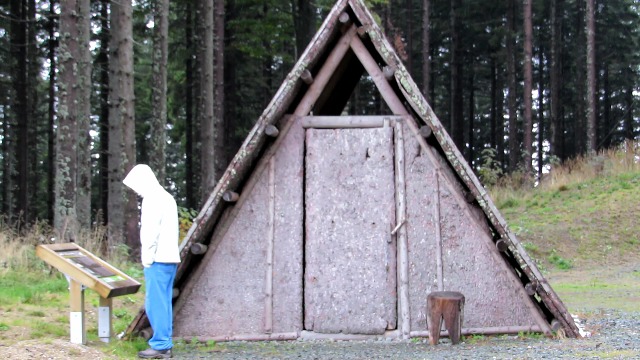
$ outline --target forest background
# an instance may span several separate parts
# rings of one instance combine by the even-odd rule
[[[330,0],[141,0],[0,0],[0,212],[3,224],[20,232],[36,225],[50,225],[56,240],[74,240],[92,228],[105,227],[103,250],[123,243],[135,252],[138,246],[137,197],[125,189],[120,181],[135,163],[148,163],[176,199],[185,218],[202,205],[235,152],[321,24],[334,2]],[[401,58],[468,162],[488,186],[506,177],[531,187],[554,167],[578,156],[628,144],[640,132],[640,114],[637,104],[640,93],[640,2],[636,0],[487,0],[368,0],[368,4]],[[345,110],[360,115],[380,113],[382,101],[370,79],[363,76]]]

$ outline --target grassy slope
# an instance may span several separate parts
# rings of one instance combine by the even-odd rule
[[[513,230],[570,310],[593,310],[601,308],[611,308],[629,311],[640,311],[640,169],[631,169],[613,174],[574,179],[555,186],[544,186],[528,191],[494,191],[497,205]]]
[[[635,262],[640,258],[640,222],[638,218],[640,214],[640,172],[636,171],[617,175],[597,178],[562,186],[556,189],[544,189],[527,192],[515,192],[497,204],[512,229],[536,259],[548,261],[554,250],[558,256],[570,260],[578,266],[591,265],[617,264]]]

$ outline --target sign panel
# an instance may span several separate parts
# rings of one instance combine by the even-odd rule
[[[96,291],[102,298],[110,298],[123,295],[131,294],[137,292],[141,285],[140,283],[93,254],[78,245],[74,243],[64,243],[60,244],[39,245],[36,249],[36,255],[46,262],[60,271],[86,287]]]

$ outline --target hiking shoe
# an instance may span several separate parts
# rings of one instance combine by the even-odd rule
[[[161,350],[155,350],[151,348],[138,352],[138,357],[140,358],[151,359],[159,359],[172,358],[172,353],[171,349]]]

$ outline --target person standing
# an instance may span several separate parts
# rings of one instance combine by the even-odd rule
[[[172,358],[173,313],[172,304],[173,285],[180,257],[179,244],[179,228],[177,206],[174,199],[160,184],[149,166],[142,164],[137,164],[126,176],[123,183],[142,197],[140,228],[141,257],[146,285],[145,302],[146,313],[154,334],[148,342],[149,348],[138,353],[139,358],[157,359]]]

